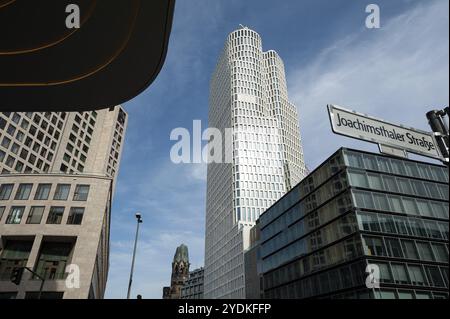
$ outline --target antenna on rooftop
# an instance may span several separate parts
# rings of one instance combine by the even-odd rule
[[[242,28],[244,29],[248,28],[247,27],[241,24],[238,25]]]

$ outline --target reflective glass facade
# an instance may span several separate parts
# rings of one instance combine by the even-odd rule
[[[264,298],[270,298],[430,298],[448,298],[448,271],[449,195],[448,172],[447,168],[437,165],[347,149],[340,149],[319,167],[264,213],[260,218],[261,243],[260,248],[262,263]],[[376,264],[380,272],[380,288],[370,289],[366,287],[366,267],[370,264]]]

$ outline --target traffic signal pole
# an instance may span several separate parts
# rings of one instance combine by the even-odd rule
[[[27,267],[19,267],[15,269],[14,269],[10,278],[13,283],[17,285],[20,285],[21,279],[22,279],[23,271],[26,270],[33,274],[36,277],[41,281],[40,289],[38,295],[38,299],[41,299],[42,295],[43,288],[45,283],[45,278],[41,276],[31,269]]]

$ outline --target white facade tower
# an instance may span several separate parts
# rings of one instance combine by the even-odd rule
[[[212,78],[210,90],[209,127],[218,129],[225,133],[225,128],[233,128],[232,141],[223,151],[231,158],[231,163],[208,163],[207,178],[206,228],[205,253],[205,298],[245,298],[244,262],[243,253],[248,247],[249,230],[263,212],[305,176],[305,167],[296,107],[288,99],[286,80],[283,62],[275,51],[263,52],[261,38],[257,33],[244,27],[231,33],[228,38]]]

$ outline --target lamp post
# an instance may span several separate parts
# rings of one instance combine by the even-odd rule
[[[135,240],[133,253],[132,260],[131,270],[130,275],[128,288],[127,299],[130,299],[131,288],[132,284],[132,280],[134,269],[135,257],[137,245],[139,230],[140,223],[142,223],[142,217],[140,213],[136,213],[135,218],[136,216],[137,222],[137,226]]]

